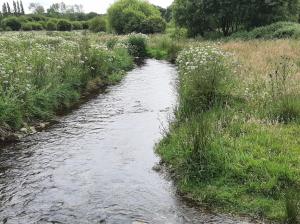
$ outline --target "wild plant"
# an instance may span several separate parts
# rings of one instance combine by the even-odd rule
[[[287,215],[286,219],[286,223],[289,224],[300,224],[300,189],[293,189],[295,190],[290,190],[290,191],[286,193],[286,215]]]
[[[293,83],[293,76],[296,72],[296,66],[289,57],[282,56],[276,66],[275,70],[269,76],[270,97],[268,107],[269,114],[273,120],[285,123],[292,121],[298,120],[300,117],[300,103],[299,94],[297,90],[299,87],[299,83]]]

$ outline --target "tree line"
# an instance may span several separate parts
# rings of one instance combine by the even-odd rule
[[[299,18],[299,0],[223,0],[175,0],[172,6],[173,14],[173,18],[176,24],[187,28],[191,36],[200,35],[204,35],[205,32],[216,31],[221,31],[226,36],[241,30],[249,30],[255,27],[267,25],[280,21],[291,21],[298,22]]]
[[[63,2],[59,3],[55,3],[51,5],[48,9],[46,9],[39,3],[33,2],[31,3],[30,3],[28,8],[32,13],[29,14],[38,15],[42,16],[41,15],[54,18],[63,18],[71,20],[75,20],[84,21],[89,20],[97,16],[99,15],[96,12],[84,13],[82,5],[75,4],[73,5],[68,5]],[[0,8],[0,16],[2,19],[9,16],[21,16],[25,15],[25,11],[24,6],[22,0],[12,1],[12,5],[7,2],[3,3],[2,8],[1,10]]]
[[[12,8],[8,2],[3,3],[2,7],[2,11],[0,11],[0,15],[3,16],[8,16],[13,15],[17,16],[20,15],[24,15],[25,13],[24,6],[22,1],[17,0],[17,2],[15,1],[13,1],[13,6]]]

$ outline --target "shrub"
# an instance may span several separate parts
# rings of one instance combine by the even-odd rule
[[[244,31],[238,32],[232,35],[231,38],[248,39],[260,39],[258,38],[267,39],[288,38],[299,38],[300,36],[300,24],[291,22],[278,22],[270,25],[257,28],[256,28],[249,32]]]
[[[22,24],[28,22],[33,21],[31,20],[26,16],[24,15],[21,16],[16,17],[18,18],[18,19]]]
[[[20,21],[19,21],[17,17],[8,17],[2,20],[2,24],[3,28],[7,30],[8,29],[12,30],[13,31],[17,31],[21,29],[22,25]]]
[[[60,31],[70,31],[72,30],[72,26],[71,22],[70,22],[67,20],[59,20],[57,24],[57,30]]]
[[[21,29],[24,31],[31,31],[32,30],[32,26],[31,23],[23,23]]]
[[[41,23],[37,22],[30,22],[28,23],[32,26],[32,30],[37,30],[35,31],[42,30],[43,30],[43,27]]]
[[[155,58],[158,59],[166,59],[172,62],[175,62],[179,52],[182,50],[183,46],[182,42],[178,41],[174,41],[169,37],[165,35],[163,36],[155,36],[151,38],[150,44],[148,48],[148,52],[150,56]]]
[[[96,17],[89,21],[89,30],[91,30],[93,32],[105,32],[106,30],[106,20],[103,16],[100,16]]]
[[[89,29],[89,22],[85,21],[83,21],[82,24],[82,28],[85,30]]]
[[[161,17],[156,16],[152,16],[152,17],[147,18],[142,22],[141,27],[141,32],[147,34],[160,33],[164,32],[166,28],[166,24],[165,20]]]
[[[28,20],[30,21],[34,21],[38,22],[42,21],[46,21],[49,19],[47,17],[42,15],[36,14],[30,14],[32,15],[27,15]]]
[[[171,39],[186,39],[188,36],[188,30],[185,28],[174,27],[167,29],[167,31],[166,32]]]
[[[42,29],[46,29],[47,23],[46,21],[41,21],[39,22],[38,23],[44,28]]]
[[[146,1],[140,0],[119,0],[111,6],[108,10],[108,20],[111,27],[116,33],[121,34],[125,34],[135,32],[143,32],[143,30],[150,31],[163,29],[164,25],[162,21],[160,20],[158,25],[154,27],[153,24],[154,20],[150,18],[154,18],[157,22],[157,18],[161,18],[160,11],[155,7]]]
[[[49,20],[46,25],[46,30],[50,31],[54,31],[57,30],[57,24],[55,20]]]
[[[147,47],[146,38],[144,35],[140,34],[132,34],[128,37],[127,42],[128,50],[130,55],[137,58],[144,58],[147,56],[147,52],[146,45]]]
[[[76,21],[72,22],[73,31],[74,30],[82,30],[83,28],[82,23],[78,21]]]

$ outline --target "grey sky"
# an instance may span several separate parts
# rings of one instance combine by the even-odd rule
[[[86,12],[90,12],[92,11],[100,13],[105,13],[107,9],[115,0],[23,0],[24,7],[26,12],[28,12],[28,7],[29,3],[33,2],[37,2],[41,4],[46,8],[48,8],[51,4],[64,1],[67,5],[74,4],[79,4],[83,5],[85,13]],[[169,6],[173,1],[174,0],[149,0],[149,2],[153,3],[153,4],[165,7]],[[7,1],[7,2],[12,3],[12,0],[0,0],[1,7],[3,3]]]

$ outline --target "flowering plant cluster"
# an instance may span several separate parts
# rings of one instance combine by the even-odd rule
[[[209,64],[216,63],[223,63],[225,58],[230,56],[231,55],[218,49],[216,45],[206,44],[204,44],[200,46],[194,46],[186,49],[182,51],[179,55],[177,59],[177,64],[179,67],[180,72],[184,74],[188,74],[198,70],[199,69],[205,69]]]
[[[51,116],[57,110],[63,106],[67,106],[75,102],[88,85],[90,81],[96,78],[103,84],[110,83],[110,75],[120,74],[132,67],[133,63],[131,58],[125,45],[120,44],[110,50],[97,34],[83,35],[79,32],[63,33],[45,33],[47,32],[25,33],[10,32],[8,33],[3,33],[0,38],[0,128],[3,123],[13,127],[20,127],[22,123],[29,119],[43,118]]]

